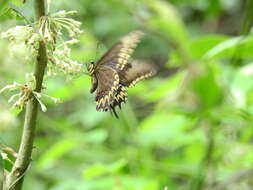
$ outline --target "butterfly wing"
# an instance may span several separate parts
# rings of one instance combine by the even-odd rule
[[[95,74],[94,73],[91,77],[91,81],[92,85],[90,91],[90,93],[92,93],[96,90],[98,86],[98,82],[97,78]]]
[[[121,103],[125,103],[127,99],[127,92],[124,86],[120,84],[119,85],[119,86],[115,95],[115,99],[111,107],[114,108],[114,107],[119,106],[121,109]]]
[[[120,83],[127,87],[131,87],[133,86],[140,81],[152,76],[156,74],[156,70],[154,66],[144,61],[138,60],[132,60],[127,63],[122,71],[119,72],[120,79]]]
[[[137,30],[131,32],[127,35],[124,37],[109,50],[102,58],[98,61],[97,66],[101,65],[105,65],[113,68],[117,70],[122,70],[127,63],[129,59],[135,48],[139,42],[144,33],[141,31]]]
[[[112,105],[115,99],[115,95],[119,86],[119,77],[117,72],[113,69],[109,67],[105,66],[101,66],[97,71],[95,74],[96,76],[97,81],[96,98],[95,97],[96,103],[96,109],[99,111],[106,111],[111,109],[111,105]]]
[[[110,107],[111,108],[110,111],[113,115],[114,114],[115,117],[118,118],[118,116],[115,109],[116,106],[120,106],[118,107],[121,108],[121,103],[123,102],[125,103],[127,99],[127,92],[125,88],[125,87],[120,84],[119,85],[119,86],[115,95],[114,101],[113,102]]]
[[[96,109],[99,111],[109,111],[118,117],[114,107],[118,106],[121,107],[121,102],[126,102],[127,98],[127,93],[125,87],[130,87],[134,85],[139,81],[151,76],[155,74],[155,69],[150,65],[142,61],[128,61],[135,48],[143,35],[143,32],[139,31],[133,31],[124,37],[109,50],[96,64],[94,71],[91,92],[96,91]]]

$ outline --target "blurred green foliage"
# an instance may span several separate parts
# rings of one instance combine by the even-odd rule
[[[94,95],[89,94],[90,79],[87,75],[75,76],[65,82],[64,75],[46,79],[44,84],[46,88],[45,92],[51,96],[61,98],[62,103],[57,105],[45,99],[48,110],[46,113],[39,113],[37,131],[32,166],[27,175],[24,189],[51,190],[100,190],[104,189],[121,190],[156,190],[161,189],[186,190],[214,189],[245,190],[252,189],[253,147],[253,36],[249,28],[245,35],[245,23],[252,23],[246,13],[253,12],[253,7],[245,0],[173,0],[169,1],[153,0],[90,0],[70,1],[52,1],[52,10],[77,10],[76,19],[81,21],[84,32],[80,38],[80,43],[73,47],[73,59],[82,62],[87,62],[97,59],[114,43],[122,36],[135,29],[143,29],[147,34],[143,41],[137,49],[134,57],[145,58],[156,64],[159,72],[156,77],[141,83],[129,90],[129,101],[123,107],[118,120],[105,113],[95,112]],[[0,96],[0,147],[4,153],[4,147],[11,147],[18,150],[24,112],[18,114],[7,105],[8,93]],[[0,40],[0,87],[14,81],[23,82],[25,73],[31,71],[31,65],[27,65],[23,54],[9,55],[7,40]],[[22,15],[32,21],[32,0],[23,5],[18,0],[9,0],[0,6],[1,33],[11,26],[25,22]],[[7,161],[1,155],[0,160],[0,169],[2,172]]]

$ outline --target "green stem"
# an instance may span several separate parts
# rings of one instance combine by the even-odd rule
[[[36,125],[36,121],[38,110],[38,104],[37,99],[33,98],[28,101],[26,109],[24,125],[22,137],[20,146],[17,158],[11,171],[11,172],[6,175],[3,187],[3,190],[21,190],[24,176],[31,162],[31,156],[33,148],[33,144],[35,133]],[[36,81],[35,92],[41,92],[42,84],[46,66],[47,66],[47,56],[45,43],[41,41],[39,47],[39,49],[36,64],[35,62],[34,74]],[[45,4],[44,0],[34,0],[34,7],[36,15],[36,20],[39,21],[40,17],[45,15]]]
[[[249,35],[253,22],[253,1],[251,0],[247,0],[245,4],[244,17],[242,23],[240,34],[240,35],[245,36]],[[244,48],[241,47],[243,46],[238,44],[238,46],[236,50],[234,55],[233,56],[231,61],[231,65],[236,66],[242,66],[243,64],[244,63],[242,58],[241,57],[243,52],[242,51]]]
[[[215,130],[213,126],[209,124],[207,127],[207,135],[206,133],[207,139],[207,143],[206,152],[203,158],[197,175],[193,182],[192,182],[190,190],[199,190],[203,189],[206,182],[206,177],[208,173],[208,171],[211,166],[213,157],[213,153],[215,144],[214,138],[215,134]]]

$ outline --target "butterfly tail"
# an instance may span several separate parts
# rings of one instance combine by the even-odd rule
[[[108,110],[110,110],[111,115],[117,117],[115,118],[119,119],[119,117],[115,109],[115,107],[112,107]]]

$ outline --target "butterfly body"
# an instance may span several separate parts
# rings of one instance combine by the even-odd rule
[[[119,106],[121,109],[121,104],[126,102],[127,98],[127,94],[126,87],[132,87],[138,82],[155,74],[154,67],[142,61],[133,60],[129,60],[134,49],[137,45],[140,39],[143,34],[141,31],[133,31],[123,38],[117,43],[96,63],[92,62],[88,67],[88,71],[91,76],[92,80],[92,86],[90,90],[91,94],[96,91],[96,109],[99,111],[108,111],[113,112],[116,117],[118,117],[114,107]]]

